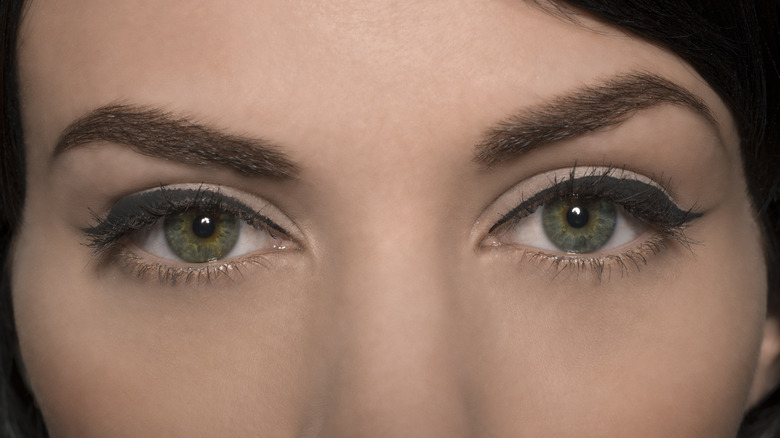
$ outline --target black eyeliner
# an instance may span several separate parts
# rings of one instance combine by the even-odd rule
[[[587,199],[591,198],[606,199],[620,206],[637,219],[659,229],[666,234],[674,234],[675,230],[703,215],[692,210],[681,210],[659,187],[634,179],[609,176],[613,169],[609,169],[600,175],[592,174],[574,178],[573,171],[567,179],[537,193],[521,203],[506,214],[489,229],[490,234],[508,222],[521,219],[533,213],[541,206],[552,199],[567,198],[578,198]]]
[[[286,231],[268,218],[233,198],[223,195],[218,190],[202,189],[170,189],[162,187],[156,190],[133,194],[119,200],[104,218],[95,217],[96,225],[81,229],[89,239],[88,246],[100,252],[110,247],[129,232],[142,230],[152,225],[165,216],[181,213],[193,209],[208,211],[221,211],[233,214],[256,228],[267,227],[287,236]]]

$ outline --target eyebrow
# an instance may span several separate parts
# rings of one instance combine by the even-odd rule
[[[264,176],[280,178],[293,178],[299,173],[298,167],[280,151],[280,147],[267,140],[228,134],[162,110],[150,107],[120,104],[112,104],[98,108],[75,121],[64,130],[54,150],[54,157],[79,146],[100,142],[109,142],[125,146],[142,155],[205,167],[226,167],[246,176]]]
[[[585,87],[541,105],[520,111],[486,130],[476,147],[474,161],[487,169],[513,159],[541,146],[575,137],[622,123],[639,111],[663,104],[671,104],[691,109],[717,128],[717,122],[711,110],[702,99],[684,88],[657,75],[641,72],[633,72],[614,77],[598,85]]]

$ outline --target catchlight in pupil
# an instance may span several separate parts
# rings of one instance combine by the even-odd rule
[[[240,220],[232,214],[221,212],[187,211],[182,213],[168,216],[164,219],[163,227],[167,243],[171,251],[185,262],[194,263],[203,263],[220,259],[225,257],[235,245],[238,240],[240,227]]]
[[[591,253],[603,247],[610,239],[614,233],[617,224],[618,214],[616,206],[610,201],[599,199],[562,198],[553,200],[544,204],[542,214],[542,223],[545,234],[557,249],[569,253]]]
[[[206,216],[197,216],[193,223],[193,231],[195,235],[201,238],[208,238],[214,233],[215,229],[214,221],[210,217]]]
[[[567,220],[570,225],[576,228],[581,228],[587,224],[589,219],[589,214],[587,209],[579,206],[575,206],[570,209],[567,213]]]

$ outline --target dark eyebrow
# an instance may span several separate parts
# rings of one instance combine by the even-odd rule
[[[75,147],[96,142],[110,142],[126,146],[143,155],[206,167],[221,166],[232,169],[246,176],[267,176],[281,178],[291,178],[297,175],[299,168],[281,152],[277,146],[266,140],[227,134],[159,109],[133,105],[111,104],[97,109],[77,120],[65,129],[54,150],[55,157]]]
[[[691,92],[668,80],[649,73],[638,72],[619,75],[598,85],[585,87],[541,105],[524,110],[503,120],[486,131],[476,148],[474,161],[487,168],[513,159],[535,148],[622,123],[638,111],[662,104],[670,104],[690,108],[716,127],[717,123],[710,108],[698,97]]]

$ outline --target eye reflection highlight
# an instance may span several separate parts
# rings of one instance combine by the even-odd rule
[[[201,263],[218,260],[226,256],[234,247],[240,236],[240,226],[238,218],[231,214],[217,212],[189,211],[184,213],[169,216],[164,219],[163,226],[166,241],[171,251],[185,262],[194,263]]]
[[[100,265],[122,267],[140,277],[148,275],[176,283],[179,278],[209,280],[252,264],[266,264],[273,253],[299,249],[298,239],[293,237],[286,229],[294,229],[294,224],[276,207],[260,198],[236,191],[234,196],[222,193],[221,187],[188,186],[164,186],[157,189],[136,193],[119,200],[104,218],[96,217],[96,224],[83,230]],[[277,223],[285,224],[285,229]]]
[[[572,198],[568,199],[557,199],[544,205],[542,209],[541,221],[546,236],[558,250],[571,254],[590,253],[600,249],[613,237],[619,219],[617,210],[613,202],[597,199],[589,199]]]
[[[523,199],[491,226],[482,242],[483,248],[502,247],[517,251],[523,259],[549,260],[552,267],[561,268],[574,265],[578,270],[591,267],[600,279],[605,268],[613,266],[624,273],[630,265],[638,269],[652,257],[674,244],[689,246],[692,242],[686,238],[684,230],[703,213],[681,209],[672,199],[671,195],[652,179],[627,170],[611,167],[575,167],[555,170],[533,176],[516,185],[495,201],[496,209],[511,206],[518,198]],[[526,197],[525,190],[533,193]],[[492,215],[496,210],[486,212]]]

